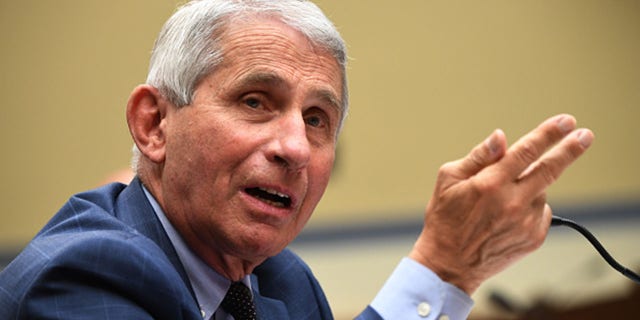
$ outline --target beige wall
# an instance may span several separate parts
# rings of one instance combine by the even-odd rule
[[[337,24],[349,46],[351,60],[349,70],[352,110],[340,143],[339,162],[332,182],[312,222],[314,226],[342,223],[378,223],[398,219],[420,219],[421,211],[431,191],[436,170],[443,162],[457,158],[499,126],[513,140],[550,115],[567,111],[596,132],[597,140],[588,154],[573,166],[550,192],[550,202],[561,205],[638,201],[640,194],[640,135],[636,126],[640,116],[640,1],[543,0],[539,1],[379,1],[325,0],[317,2]],[[0,250],[12,250],[28,241],[71,194],[97,185],[110,173],[128,165],[131,143],[124,119],[124,107],[130,90],[145,79],[149,52],[159,28],[176,6],[176,0],[122,0],[100,1],[62,0],[0,0],[0,148]],[[531,302],[543,295],[566,306],[582,303],[597,295],[613,296],[627,290],[629,283],[607,267],[579,235],[554,233],[542,249],[488,283],[476,294],[475,314],[493,314],[486,297],[494,288],[504,290],[522,302]],[[294,248],[310,263],[321,280],[339,318],[348,319],[368,303],[400,257],[411,247],[411,238]],[[599,229],[598,235],[621,263],[635,268],[639,260],[633,244],[638,243],[637,221],[624,227],[615,226]],[[593,276],[592,265],[600,266],[600,276]]]
[[[577,116],[580,124],[592,128],[598,137],[591,151],[565,174],[549,195],[552,203],[584,203],[636,199],[640,194],[640,149],[637,125],[640,113],[640,1],[389,1],[318,1],[336,24],[349,45],[351,60],[349,70],[352,109],[340,145],[339,161],[334,179],[312,222],[317,225],[341,222],[381,221],[418,217],[430,193],[439,164],[460,157],[498,126],[513,140],[550,115],[566,111]],[[0,98],[0,140],[2,151],[0,174],[0,248],[24,244],[71,194],[94,186],[112,171],[128,165],[130,141],[124,119],[124,107],[130,90],[145,79],[149,51],[160,26],[176,6],[176,1],[142,0],[93,1],[65,0],[0,0]]]
[[[344,161],[322,207],[323,212],[348,212],[352,216],[366,219],[371,212],[387,212],[405,208],[420,208],[430,194],[436,169],[443,162],[460,157],[495,128],[500,127],[514,140],[549,115],[567,111],[577,116],[580,125],[592,127],[598,137],[593,149],[571,169],[550,192],[551,202],[604,201],[620,197],[637,197],[640,193],[640,145],[637,125],[640,115],[640,1],[430,1],[388,1],[383,5],[365,5],[358,1],[341,1],[343,7],[327,2],[326,6],[350,45],[352,61],[350,71],[353,109],[342,144]]]

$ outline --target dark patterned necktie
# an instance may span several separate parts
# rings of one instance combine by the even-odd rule
[[[231,285],[221,304],[221,308],[229,314],[236,320],[256,320],[257,316],[251,293],[249,288],[241,282],[233,282]]]

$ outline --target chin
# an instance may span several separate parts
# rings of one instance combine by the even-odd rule
[[[266,232],[264,230],[260,230],[250,235],[245,237],[236,248],[240,255],[244,257],[245,260],[264,260],[280,253],[289,243],[292,239],[284,238],[281,233],[284,231]]]

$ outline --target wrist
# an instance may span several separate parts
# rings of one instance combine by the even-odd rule
[[[441,280],[450,284],[465,292],[467,295],[471,296],[480,285],[481,281],[474,280],[470,275],[472,270],[464,270],[464,268],[455,268],[439,259],[436,257],[424,255],[418,250],[414,248],[408,255],[409,258],[421,264],[429,269],[438,276]]]

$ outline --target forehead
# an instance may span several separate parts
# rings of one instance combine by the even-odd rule
[[[305,35],[273,17],[255,15],[248,17],[238,17],[230,19],[220,39],[219,45],[222,52],[222,61],[217,71],[225,70],[233,78],[245,78],[253,72],[276,74],[286,80],[322,87],[322,92],[332,91],[340,105],[341,103],[343,78],[342,69],[339,64],[330,52],[313,44]]]

